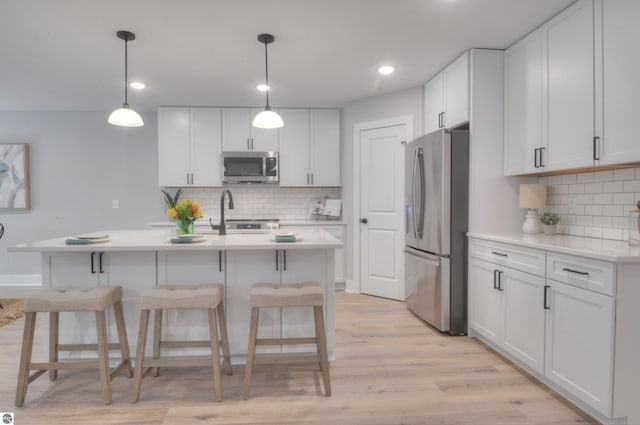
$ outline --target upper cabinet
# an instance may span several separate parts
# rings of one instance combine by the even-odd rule
[[[637,99],[640,95],[640,81],[634,76],[640,63],[640,54],[635,43],[640,38],[640,29],[636,24],[640,18],[640,2],[627,0],[580,0],[507,50],[505,54],[505,92],[504,175],[512,175],[582,169],[598,166],[616,165],[640,161],[640,145],[636,142],[634,122]]]
[[[638,102],[640,98],[640,80],[637,73],[640,68],[640,50],[637,45],[640,38],[640,2],[636,0],[607,0],[595,4],[603,9],[596,8],[597,13],[602,12],[602,59],[604,104],[603,105],[603,135],[600,147],[600,164],[607,165],[640,161],[640,145],[634,122],[638,117]]]
[[[243,152],[244,151],[278,151],[278,129],[262,129],[253,127],[252,124],[254,117],[264,110],[255,108],[222,108],[222,145],[223,151]]]
[[[280,109],[279,111],[286,125],[280,129],[280,163],[280,187],[286,187],[325,186],[329,187],[340,186],[341,155],[340,134],[340,111],[336,109]]]
[[[505,86],[504,97],[504,175],[512,175],[534,173],[540,170],[542,157],[546,148],[546,140],[543,136],[542,126],[543,112],[543,73],[544,39],[543,31],[539,30],[531,34],[511,47],[505,52],[504,61],[504,82]]]
[[[547,143],[546,158],[543,159],[544,171],[575,169],[594,165],[595,114],[594,109],[594,45],[593,0],[583,0],[570,7],[545,25],[547,44]]]
[[[453,128],[469,121],[469,53],[465,52],[427,83],[424,90],[424,134],[430,133],[440,128]]]
[[[158,135],[159,185],[167,187],[176,186],[222,186],[221,179],[221,108],[159,107],[158,112]]]

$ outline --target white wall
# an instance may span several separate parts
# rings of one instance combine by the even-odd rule
[[[354,247],[354,232],[353,225],[354,215],[359,213],[354,209],[358,206],[354,201],[353,174],[352,169],[354,163],[353,138],[354,125],[358,123],[380,120],[409,115],[413,116],[414,122],[414,138],[422,133],[423,90],[421,86],[389,94],[355,101],[345,105],[343,109],[343,133],[342,137],[343,143],[343,218],[347,223],[347,246]],[[347,254],[346,275],[348,280],[353,278],[353,249],[348,249]]]
[[[146,125],[141,128],[123,128],[109,125],[106,121],[109,112],[0,112],[0,143],[23,142],[30,143],[31,210],[15,211],[0,210],[0,221],[5,227],[4,237],[0,241],[0,285],[7,284],[7,275],[40,275],[40,254],[8,253],[7,247],[22,243],[74,234],[101,230],[142,228],[149,222],[163,219],[163,201],[158,186],[157,153],[157,126],[155,113],[142,114]],[[112,200],[119,200],[119,209],[112,209]]]

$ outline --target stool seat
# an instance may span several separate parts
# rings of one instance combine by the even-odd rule
[[[151,310],[162,309],[215,309],[221,301],[223,296],[223,284],[183,285],[163,284],[144,290],[141,295],[141,309],[147,309]]]
[[[251,307],[261,307],[259,308],[276,307],[322,306],[324,301],[323,291],[320,285],[314,282],[303,282],[305,283],[282,284],[262,283],[258,283],[253,286],[251,290]]]
[[[43,289],[26,297],[24,301],[24,312],[63,312],[86,311],[100,311],[104,310],[122,299],[122,288],[119,286],[109,286],[105,287],[84,288],[76,287],[62,287]]]

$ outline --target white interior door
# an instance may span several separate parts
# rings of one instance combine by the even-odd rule
[[[404,300],[404,271],[402,252],[404,241],[402,208],[404,192],[404,149],[402,141],[408,141],[409,130],[407,124],[401,124],[377,128],[361,130],[359,136],[361,154],[360,173],[360,260],[361,292],[367,294],[400,300]]]

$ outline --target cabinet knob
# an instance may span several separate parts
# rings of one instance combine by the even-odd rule
[[[367,218],[361,218],[360,221],[361,223],[365,224],[369,223],[368,222]]]

